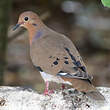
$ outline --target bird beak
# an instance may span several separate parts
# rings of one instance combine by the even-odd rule
[[[14,31],[19,27],[20,27],[21,24],[17,24],[13,27],[13,31]]]
[[[23,24],[25,23],[21,22],[19,23],[18,23],[13,27],[13,31],[14,31],[18,28]]]

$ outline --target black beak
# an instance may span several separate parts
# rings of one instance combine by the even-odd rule
[[[14,31],[22,24],[17,24],[13,27],[13,31]]]

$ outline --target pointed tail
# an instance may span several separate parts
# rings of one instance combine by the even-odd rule
[[[105,99],[103,95],[97,90],[95,91],[87,92],[86,95],[92,99],[99,101],[105,101]]]

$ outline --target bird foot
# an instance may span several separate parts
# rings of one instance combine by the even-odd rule
[[[49,90],[49,82],[47,80],[45,84],[46,84],[45,92],[44,90],[44,95],[46,95],[51,96],[49,95],[55,92],[53,90]]]
[[[44,95],[48,95],[49,96],[53,93],[55,92],[52,90],[45,90],[44,93]]]
[[[65,85],[63,83],[61,87],[62,87],[62,91],[63,90],[65,89]]]

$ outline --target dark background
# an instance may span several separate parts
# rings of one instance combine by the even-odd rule
[[[110,9],[103,7],[100,0],[45,0],[0,0],[0,85],[23,86],[27,87],[31,87],[41,91],[44,89],[44,83],[40,75],[37,71],[32,65],[29,54],[29,47],[28,32],[24,29],[21,28],[16,31],[12,32],[12,27],[16,24],[20,13],[30,10],[35,12],[39,15],[46,25],[55,30],[68,36],[73,42],[77,48],[81,55],[85,63],[90,74],[94,76],[93,83],[94,85],[99,86],[110,86]]]

